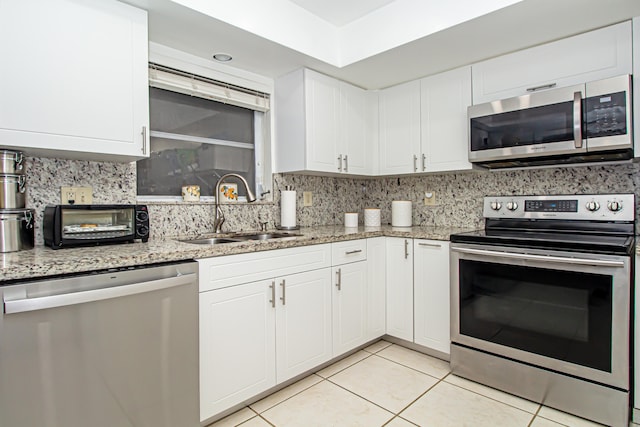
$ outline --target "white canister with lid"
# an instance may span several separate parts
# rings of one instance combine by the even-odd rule
[[[412,227],[412,201],[392,201],[392,227]]]
[[[364,223],[365,227],[381,227],[381,214],[379,208],[364,208]]]

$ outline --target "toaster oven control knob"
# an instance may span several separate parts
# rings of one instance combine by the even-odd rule
[[[591,201],[586,203],[586,209],[589,211],[594,212],[598,210],[599,210],[600,206],[598,202],[594,201]]]
[[[497,201],[494,201],[490,203],[490,208],[495,211],[497,211],[501,209],[502,205],[502,203]]]
[[[148,227],[143,225],[137,228],[137,235],[142,238],[147,236],[149,232],[149,228]]]
[[[147,212],[142,211],[138,211],[137,213],[136,211],[136,220],[139,222],[143,222],[147,221],[149,217]]]
[[[508,201],[506,205],[506,208],[511,211],[514,211],[518,209],[518,205],[517,202],[513,201]]]
[[[622,208],[622,203],[617,201],[609,201],[607,205],[608,209],[613,212],[617,212],[621,210]]]

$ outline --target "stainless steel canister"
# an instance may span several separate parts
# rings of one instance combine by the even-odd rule
[[[32,249],[34,246],[34,209],[6,209],[0,211],[0,253],[13,252],[26,249]]]
[[[0,174],[0,209],[16,209],[25,208],[25,202],[26,182],[25,175],[20,175]]]
[[[0,174],[4,174],[23,175],[25,172],[25,165],[23,153],[18,151],[4,150],[0,150]]]

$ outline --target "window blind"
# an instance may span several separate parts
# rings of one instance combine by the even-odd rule
[[[189,95],[217,101],[223,103],[262,112],[266,112],[270,109],[269,95],[264,93],[239,87],[204,77],[191,74],[156,64],[149,63],[149,82],[150,86],[173,91]]]

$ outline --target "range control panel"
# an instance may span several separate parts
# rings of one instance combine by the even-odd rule
[[[491,196],[485,197],[484,202],[483,214],[485,218],[516,218],[549,219],[591,220],[614,221],[633,221],[635,217],[635,194],[608,194],[606,195],[566,195],[544,196]]]

